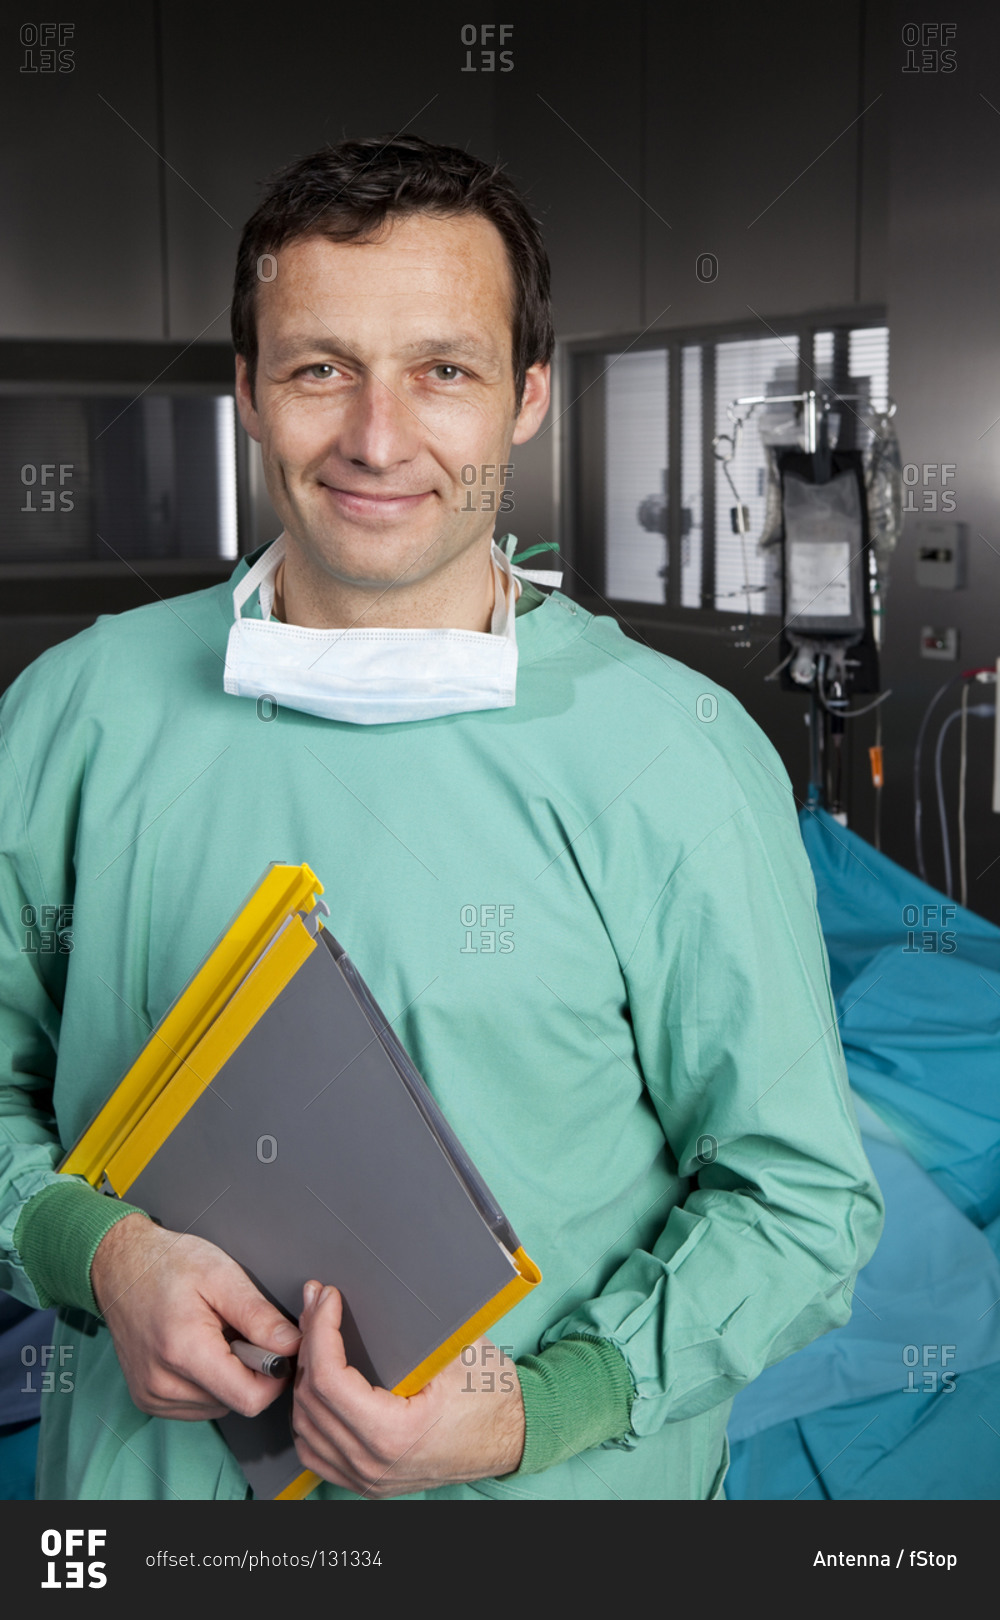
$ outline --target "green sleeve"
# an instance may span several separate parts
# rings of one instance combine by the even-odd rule
[[[625,1357],[611,1341],[575,1335],[557,1342],[539,1354],[522,1357],[516,1364],[524,1403],[525,1443],[520,1465],[510,1477],[541,1472],[575,1454],[623,1436],[630,1429],[630,1414],[634,1391]]]
[[[625,1356],[637,1395],[631,1411],[631,1436],[641,1438],[729,1401],[759,1373],[850,1318],[853,1280],[874,1249],[882,1226],[883,1201],[864,1153],[851,1101],[812,876],[783,769],[762,738],[756,750],[767,762],[766,773],[748,753],[747,781],[761,799],[753,771],[776,785],[774,811],[748,803],[719,826],[672,872],[652,904],[624,968],[638,1059],[672,1159],[690,1189],[649,1249],[633,1249],[593,1299],[578,1301],[541,1336],[541,1351],[577,1334],[612,1341]]]
[[[97,1316],[101,1314],[92,1290],[90,1272],[94,1254],[107,1231],[128,1214],[144,1212],[131,1205],[99,1193],[83,1180],[66,1176],[65,1183],[48,1185],[29,1199],[21,1211],[14,1233],[14,1243],[42,1306],[79,1306]]]

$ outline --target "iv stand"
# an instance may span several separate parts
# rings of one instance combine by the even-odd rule
[[[810,766],[806,805],[811,809],[826,808],[825,777],[825,714],[820,705],[816,680],[809,690],[809,750]],[[730,416],[734,407],[749,407],[751,411],[758,406],[781,404],[798,404],[803,406],[803,436],[805,453],[816,456],[820,454],[819,415],[827,409],[827,401],[813,388],[800,393],[784,396],[758,396],[735,399],[728,408]],[[858,394],[846,395],[835,394],[831,397],[844,401],[860,399]],[[824,450],[829,453],[824,434]]]

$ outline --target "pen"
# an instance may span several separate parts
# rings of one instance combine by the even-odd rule
[[[278,1379],[289,1376],[291,1372],[291,1358],[268,1350],[239,1339],[230,1341],[230,1350],[250,1369]]]

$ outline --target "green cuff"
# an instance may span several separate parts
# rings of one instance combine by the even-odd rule
[[[96,1250],[109,1229],[128,1214],[144,1212],[120,1200],[99,1193],[82,1179],[67,1176],[64,1183],[52,1183],[33,1196],[23,1207],[14,1232],[14,1245],[42,1306],[79,1306],[96,1316],[101,1314],[91,1287],[90,1270]]]
[[[525,1444],[520,1466],[507,1478],[539,1472],[580,1452],[625,1435],[629,1431],[634,1389],[625,1356],[612,1341],[575,1335],[558,1341],[537,1355],[522,1357],[516,1364],[522,1392],[525,1417]]]

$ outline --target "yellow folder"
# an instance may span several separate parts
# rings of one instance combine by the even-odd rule
[[[322,885],[308,866],[273,863],[156,1028],[123,1079],[59,1167],[108,1193],[134,1202],[175,1230],[196,1230],[234,1255],[290,1316],[295,1316],[292,1252],[307,1229],[313,1245],[315,1221],[295,1211],[299,1178],[286,1181],[277,1209],[297,1226],[272,1241],[252,1229],[261,1198],[273,1197],[277,1176],[269,1179],[237,1140],[238,1130],[252,1130],[252,1100],[264,1095],[284,1140],[307,1159],[317,1133],[324,1146],[321,1161],[302,1159],[314,1180],[328,1168],[335,1184],[324,1196],[308,1189],[351,1236],[334,1227],[338,1255],[357,1291],[344,1297],[364,1344],[364,1302],[376,1297],[372,1333],[385,1344],[386,1322],[420,1314],[388,1278],[389,1273],[434,1317],[413,1322],[413,1333],[426,1350],[390,1383],[395,1394],[413,1395],[524,1297],[541,1277],[464,1152],[351,960],[323,924]],[[408,1284],[394,1249],[392,1266],[361,1239],[331,1205],[350,1176],[351,1142],[339,1142],[347,1122],[359,1120],[359,1153],[373,1157],[361,1187],[383,1188],[418,1165],[433,1183],[433,1197],[423,1199],[419,1181],[406,1210],[417,1231],[379,1239],[401,1243],[417,1269]],[[271,1432],[263,1436],[263,1419],[227,1418],[220,1424],[257,1493],[300,1500],[321,1481],[301,1469],[288,1479],[288,1452],[278,1415],[269,1407]],[[317,1045],[327,1054],[341,1035],[347,1043],[349,1079],[322,1087],[323,1107],[304,1125],[293,1086]],[[412,1203],[432,1209],[439,1224],[447,1207],[462,1233],[468,1278],[443,1275],[455,1262],[451,1226],[422,1250]],[[229,1152],[238,1168],[236,1192],[213,1217],[199,1207],[214,1166]],[[273,1075],[275,1040],[288,1043],[292,1078]],[[447,1313],[467,1290],[474,1304],[457,1324]],[[322,1038],[309,1044],[307,1026],[318,1019]],[[474,1285],[492,1276],[487,1298],[476,1296]],[[229,1103],[229,1120],[209,1094],[214,1082],[216,1096]],[[437,1286],[443,1303],[426,1304]]]

